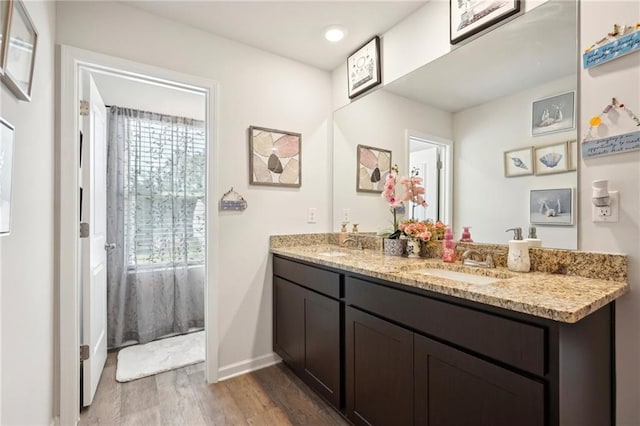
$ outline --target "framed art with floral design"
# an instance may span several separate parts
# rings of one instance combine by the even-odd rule
[[[254,126],[249,126],[250,177],[250,185],[265,185],[287,187],[301,187],[301,134],[292,132]]]
[[[357,173],[356,188],[357,192],[365,192],[382,193],[386,176],[389,174],[391,165],[392,153],[391,151],[364,145],[357,145]]]
[[[349,98],[353,98],[381,83],[380,41],[379,37],[377,35],[360,47],[348,57],[347,66],[348,94]]]

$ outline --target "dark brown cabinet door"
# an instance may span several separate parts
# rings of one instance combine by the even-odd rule
[[[400,426],[413,424],[413,333],[390,323],[347,306],[345,312],[346,336],[346,407],[347,415],[355,424],[370,425],[389,425]]]
[[[415,335],[415,415],[416,425],[443,426],[514,426],[536,426],[545,424],[544,393],[544,384],[520,375],[445,345],[419,335]]]
[[[341,337],[340,302],[313,292],[279,277],[274,277],[274,349],[295,372],[311,387],[336,407],[341,409]]]
[[[305,349],[304,364],[304,371],[305,381],[315,390],[322,395],[336,407],[341,409],[341,394],[340,390],[341,382],[340,344],[341,340],[340,309],[340,302],[307,290],[304,297],[304,331],[305,335],[304,344]]]
[[[304,295],[306,290],[301,287],[290,282],[274,276],[273,284],[274,286],[274,349],[292,369],[300,372],[302,366],[304,354]]]

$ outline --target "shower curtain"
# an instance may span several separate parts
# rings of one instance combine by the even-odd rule
[[[204,270],[205,242],[204,215],[205,176],[205,131],[203,122],[195,120],[112,106],[109,110],[109,123],[107,170],[107,241],[115,243],[115,248],[107,252],[107,291],[108,345],[111,349],[129,341],[144,343],[171,333],[185,333],[192,327],[202,327],[204,323]]]

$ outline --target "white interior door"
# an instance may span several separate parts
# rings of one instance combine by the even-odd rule
[[[419,172],[419,176],[423,178],[423,185],[425,189],[424,197],[427,203],[427,207],[425,208],[418,206],[415,210],[414,215],[410,215],[410,217],[420,220],[430,219],[435,220],[439,219],[438,215],[439,209],[439,176],[440,170],[439,165],[439,147],[425,142],[417,141],[412,139],[410,142],[413,147],[410,153],[410,170],[416,168]]]
[[[106,245],[106,146],[107,134],[105,105],[91,76],[87,71],[81,77],[82,96],[89,106],[88,115],[82,115],[83,140],[82,145],[81,182],[83,188],[82,205],[82,222],[88,223],[88,237],[81,238],[82,318],[81,343],[89,346],[90,353],[89,358],[83,362],[83,406],[91,405],[107,356],[107,340]]]

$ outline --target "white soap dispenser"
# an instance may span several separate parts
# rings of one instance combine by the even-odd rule
[[[529,247],[542,247],[542,240],[537,237],[536,231],[536,227],[529,227],[529,231],[528,238],[524,239],[528,242]]]
[[[529,246],[528,242],[522,239],[522,228],[512,228],[505,231],[514,231],[514,238],[508,242],[509,249],[508,252],[507,266],[510,271],[519,272],[529,272],[530,268]]]

